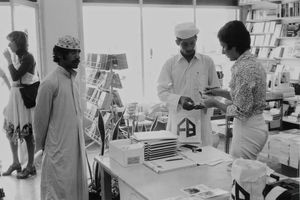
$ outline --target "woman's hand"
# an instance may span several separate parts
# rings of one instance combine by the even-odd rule
[[[0,68],[0,77],[2,77],[2,78],[6,76],[4,71]]]
[[[204,106],[208,108],[216,107],[216,104],[217,100],[213,98],[206,98],[205,100],[204,98],[202,104],[206,105]]]
[[[224,92],[224,90],[220,88],[217,88],[213,87],[215,88],[206,87],[204,91],[205,96],[206,95],[215,96],[222,96],[222,95]]]
[[[9,65],[13,63],[12,62],[11,54],[8,49],[5,49],[3,53],[3,54],[7,61]]]

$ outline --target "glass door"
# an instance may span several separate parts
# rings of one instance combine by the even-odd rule
[[[10,0],[11,5],[12,21],[12,29],[26,32],[28,34],[29,52],[32,53],[36,61],[37,65],[37,69],[39,73],[41,72],[40,57],[41,54],[39,46],[39,36],[38,32],[39,28],[37,18],[38,20],[38,6],[36,2],[32,2],[27,0]]]
[[[159,74],[163,65],[170,56],[179,53],[179,48],[175,43],[176,38],[174,32],[174,28],[176,24],[183,22],[193,22],[194,18],[192,4],[191,7],[174,6],[170,7],[146,6],[143,9],[143,13],[144,53],[144,83],[145,87],[144,92],[145,100],[148,102],[159,102],[157,95],[156,89],[157,81]]]

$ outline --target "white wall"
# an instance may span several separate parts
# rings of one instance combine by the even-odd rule
[[[59,37],[69,34],[80,39],[83,48],[82,13],[82,0],[40,0],[40,18],[42,46],[42,53],[43,51],[42,59],[43,67],[42,74],[42,78],[51,71],[53,70],[52,51],[54,45]]]
[[[71,35],[80,39],[81,43],[81,64],[84,59],[83,29],[82,18],[82,0],[39,0],[39,13],[41,37],[41,44],[42,48],[41,61],[42,65],[41,76],[43,78],[50,72],[55,69],[56,63],[53,62],[53,56],[52,52],[53,48],[59,37],[66,35]],[[86,83],[82,82],[85,72],[83,65],[78,67],[78,80],[80,80],[80,94],[85,94],[85,84]],[[81,103],[82,103],[83,109],[85,109],[85,101],[83,95]]]

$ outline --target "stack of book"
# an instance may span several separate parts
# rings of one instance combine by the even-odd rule
[[[137,132],[132,135],[131,138],[134,142],[143,142],[144,144],[144,160],[147,161],[165,158],[177,155],[177,140],[178,136],[168,131],[154,131],[150,132]]]

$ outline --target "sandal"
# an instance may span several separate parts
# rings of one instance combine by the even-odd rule
[[[12,172],[16,170],[18,173],[21,172],[22,169],[20,163],[12,163],[14,164],[10,165],[6,172],[3,172],[2,174],[3,176],[7,176],[11,175]]]
[[[20,179],[25,179],[29,177],[29,176],[33,176],[36,175],[36,170],[35,166],[33,166],[29,168],[28,167],[24,168],[23,171],[17,174],[17,178]]]

